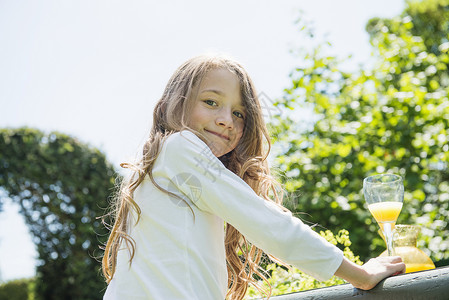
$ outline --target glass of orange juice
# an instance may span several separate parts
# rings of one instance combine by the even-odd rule
[[[369,210],[379,225],[385,237],[387,248],[387,252],[389,256],[394,254],[392,239],[394,227],[403,205],[404,189],[402,177],[394,174],[380,174],[366,177],[363,182],[363,191],[365,199],[368,205]]]

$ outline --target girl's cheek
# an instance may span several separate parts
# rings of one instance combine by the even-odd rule
[[[237,123],[238,128],[237,126],[237,131],[240,133],[242,133],[244,128],[244,122],[243,120]]]

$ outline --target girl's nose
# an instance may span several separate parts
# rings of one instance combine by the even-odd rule
[[[218,114],[216,120],[216,124],[219,126],[221,126],[232,129],[233,125],[233,123],[232,112],[225,109],[222,109]]]

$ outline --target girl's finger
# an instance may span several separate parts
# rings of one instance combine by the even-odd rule
[[[390,262],[393,263],[398,263],[402,262],[402,258],[399,256],[391,256],[390,259],[391,259]]]
[[[399,256],[386,256],[384,257],[378,257],[379,261],[387,262],[391,263],[395,264],[393,263],[398,263],[402,262],[402,258]]]

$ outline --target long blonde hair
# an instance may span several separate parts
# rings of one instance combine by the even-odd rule
[[[282,201],[276,181],[271,177],[267,161],[267,157],[271,147],[269,136],[263,117],[261,108],[253,82],[241,65],[228,57],[217,55],[213,56],[204,55],[190,59],[178,68],[170,79],[161,98],[156,105],[153,114],[153,125],[148,139],[143,148],[142,158],[136,164],[124,163],[122,167],[131,169],[133,174],[129,180],[123,181],[113,203],[111,214],[114,221],[105,249],[102,261],[102,270],[108,284],[115,274],[117,254],[121,244],[125,243],[130,255],[130,264],[133,258],[135,250],[135,242],[127,233],[130,209],[135,211],[138,223],[141,211],[138,205],[133,198],[133,193],[147,175],[156,187],[168,192],[157,185],[152,174],[152,169],[164,139],[171,134],[188,128],[187,123],[194,96],[192,92],[209,70],[224,68],[234,73],[239,78],[242,101],[246,111],[245,125],[242,137],[234,150],[219,158],[228,169],[239,176],[260,196],[268,201],[273,201],[280,205]],[[249,243],[241,233],[229,224],[226,224],[225,246],[228,274],[228,299],[242,299],[246,292],[249,282],[261,289],[254,277],[256,275],[266,280],[264,272],[259,266],[262,256],[262,251]],[[272,293],[269,290],[264,292],[268,296]]]

